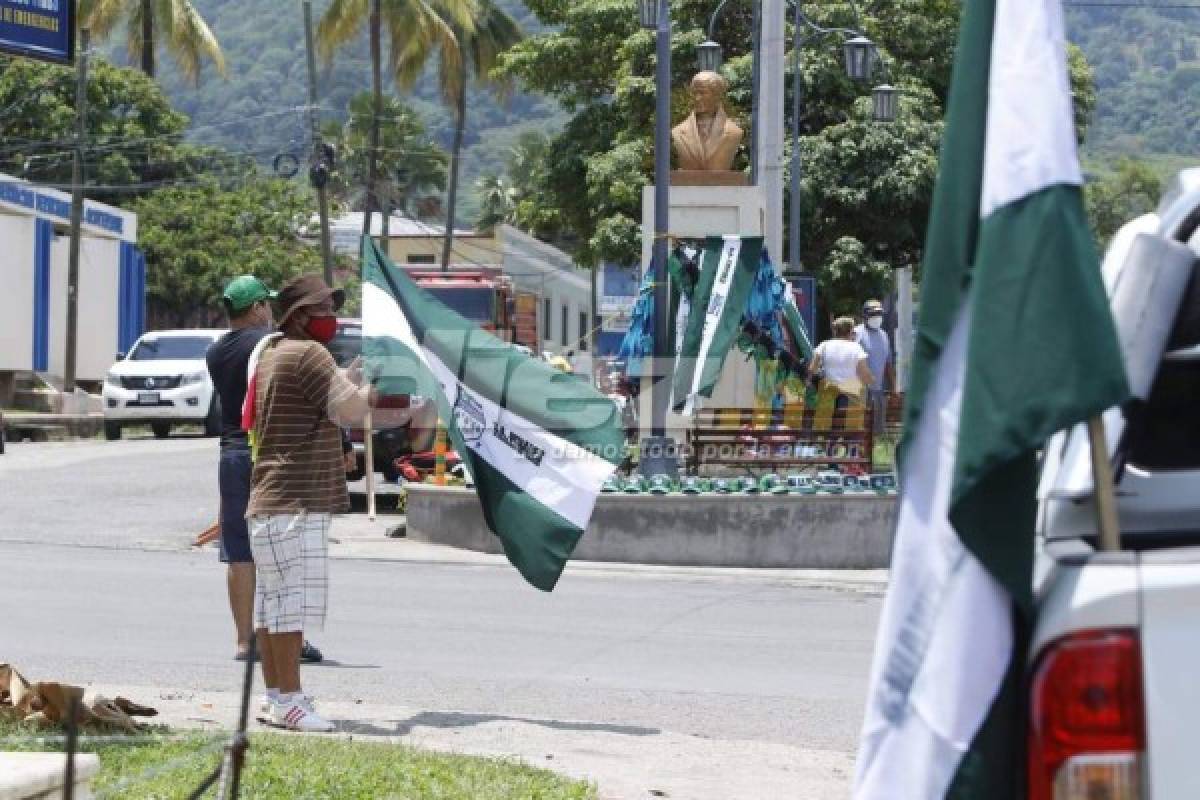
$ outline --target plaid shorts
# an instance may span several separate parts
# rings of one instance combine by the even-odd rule
[[[303,512],[297,514],[259,515],[250,518],[250,545],[256,567],[255,628],[265,628],[270,633],[286,633],[323,629],[326,614],[328,582],[328,535],[332,516],[327,513],[311,514]]]

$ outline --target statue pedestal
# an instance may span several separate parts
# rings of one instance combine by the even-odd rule
[[[674,238],[705,237],[711,235],[736,234],[747,236],[763,235],[765,200],[760,187],[728,185],[677,185],[674,176],[670,193],[669,233]],[[643,236],[642,259],[643,269],[649,265],[653,249],[655,186],[648,185],[643,188],[643,213],[642,226]],[[746,177],[741,173],[678,171],[672,175],[711,175],[723,177],[729,175]]]
[[[692,186],[723,187],[749,187],[749,177],[746,173],[732,170],[719,171],[713,170],[673,170],[670,174],[670,183],[672,187]]]
[[[760,236],[764,234],[765,212],[765,199],[760,187],[717,183],[702,185],[680,185],[676,176],[708,175],[715,176],[712,180],[733,180],[725,176],[737,176],[744,181],[746,175],[736,172],[713,172],[677,171],[672,173],[672,187],[670,193],[669,234],[675,238],[702,238],[712,235],[737,234],[745,236]],[[703,401],[705,405],[716,407],[754,408],[755,404],[754,390],[755,370],[754,362],[735,348],[727,355],[721,378],[716,385],[712,399]],[[654,238],[655,186],[649,185],[643,189],[642,254],[643,273],[650,263]],[[691,420],[669,411],[666,423],[669,434],[681,445],[685,440],[684,431],[691,427]],[[639,398],[639,416],[647,427],[651,416],[648,387],[644,385]]]

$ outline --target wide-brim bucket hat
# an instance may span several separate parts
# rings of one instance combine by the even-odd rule
[[[277,292],[277,301],[280,312],[279,327],[283,327],[296,310],[317,305],[328,299],[332,299],[333,311],[338,311],[344,305],[345,293],[342,289],[329,287],[321,276],[316,274],[304,274],[290,280]]]

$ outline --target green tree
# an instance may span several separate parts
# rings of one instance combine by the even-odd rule
[[[1098,247],[1103,250],[1117,230],[1127,222],[1154,209],[1162,192],[1162,181],[1150,166],[1144,162],[1131,158],[1122,158],[1116,165],[1112,173],[1097,180],[1087,182],[1085,189],[1085,199],[1088,215]]]
[[[515,20],[490,0],[476,0],[478,5],[471,28],[460,27],[453,19],[445,20],[454,32],[460,59],[442,56],[439,77],[445,100],[454,107],[455,128],[451,153],[451,161],[444,242],[441,265],[446,270],[450,259],[456,221],[457,197],[464,133],[466,128],[468,84],[472,78],[478,83],[490,84],[502,90],[509,88],[510,78],[493,74],[501,55],[523,39],[523,35]]]
[[[211,61],[221,75],[225,75],[225,59],[219,44],[208,25],[190,0],[80,0],[78,12],[81,26],[89,28],[96,37],[105,38],[124,20],[126,24],[127,47],[131,60],[136,61],[147,76],[154,77],[156,72],[155,50],[159,40],[165,40],[166,46],[187,79],[194,84],[198,83],[203,60]]]
[[[154,81],[134,69],[116,67],[101,59],[94,60],[89,71],[85,179],[90,197],[119,204],[164,182],[178,180],[208,168],[211,154],[179,145],[188,119],[175,111]],[[24,59],[0,56],[0,166],[0,170],[36,182],[69,188],[76,123],[74,70]]]
[[[852,4],[807,4],[805,10],[823,27],[862,29],[879,46],[887,67],[887,78],[901,90],[900,118],[892,124],[871,121],[869,89],[846,78],[838,39],[806,40],[800,57],[803,98],[800,145],[802,166],[801,252],[804,264],[818,276],[828,313],[856,309],[863,297],[888,291],[893,267],[919,264],[934,180],[960,7],[958,0],[893,0],[857,14]],[[652,33],[640,29],[630,4],[605,0],[529,0],[528,6],[552,31],[525,40],[502,58],[502,70],[518,78],[526,89],[549,93],[575,116],[545,148],[535,190],[517,203],[516,221],[537,236],[574,246],[576,259],[589,266],[602,261],[637,263],[641,250],[641,195],[653,172],[654,42]],[[750,134],[752,69],[750,4],[730,4],[715,34],[727,57],[721,71],[728,81],[727,110]],[[712,2],[673,0],[672,124],[689,113],[684,87],[695,71],[696,47],[704,38]],[[1095,99],[1086,65],[1076,53],[1070,61],[1080,130]],[[792,97],[789,58],[786,111],[790,119]],[[749,164],[744,153],[735,165]]]
[[[388,209],[399,208],[408,209],[416,200],[432,191],[441,191],[445,189],[448,159],[445,152],[428,138],[423,121],[415,111],[396,98],[385,97],[380,123],[378,168],[380,204]],[[324,131],[326,138],[335,144],[338,155],[337,164],[330,185],[334,199],[341,204],[361,208],[363,204],[370,152],[369,142],[374,100],[369,92],[364,92],[351,99],[348,118],[343,124],[328,123]]]
[[[476,189],[480,199],[480,214],[477,225],[482,230],[492,230],[498,224],[512,221],[517,202],[517,189],[509,184],[505,177],[494,174],[486,174],[477,181]]]
[[[228,279],[249,272],[276,286],[296,274],[322,271],[320,250],[301,240],[297,232],[313,215],[312,199],[293,183],[251,174],[237,185],[223,185],[214,179],[203,179],[196,185],[161,189],[133,203],[132,210],[139,215],[139,245],[146,254],[148,315],[153,325],[182,326],[215,322],[221,317],[220,294]]]

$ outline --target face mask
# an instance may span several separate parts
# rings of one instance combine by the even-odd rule
[[[333,316],[327,316],[325,317],[313,317],[309,319],[305,326],[304,330],[315,340],[325,345],[332,340],[336,334],[337,330],[337,319]]]
[[[883,319],[882,317],[875,316],[867,318],[867,324],[869,328],[875,329],[879,329],[882,327]]]

